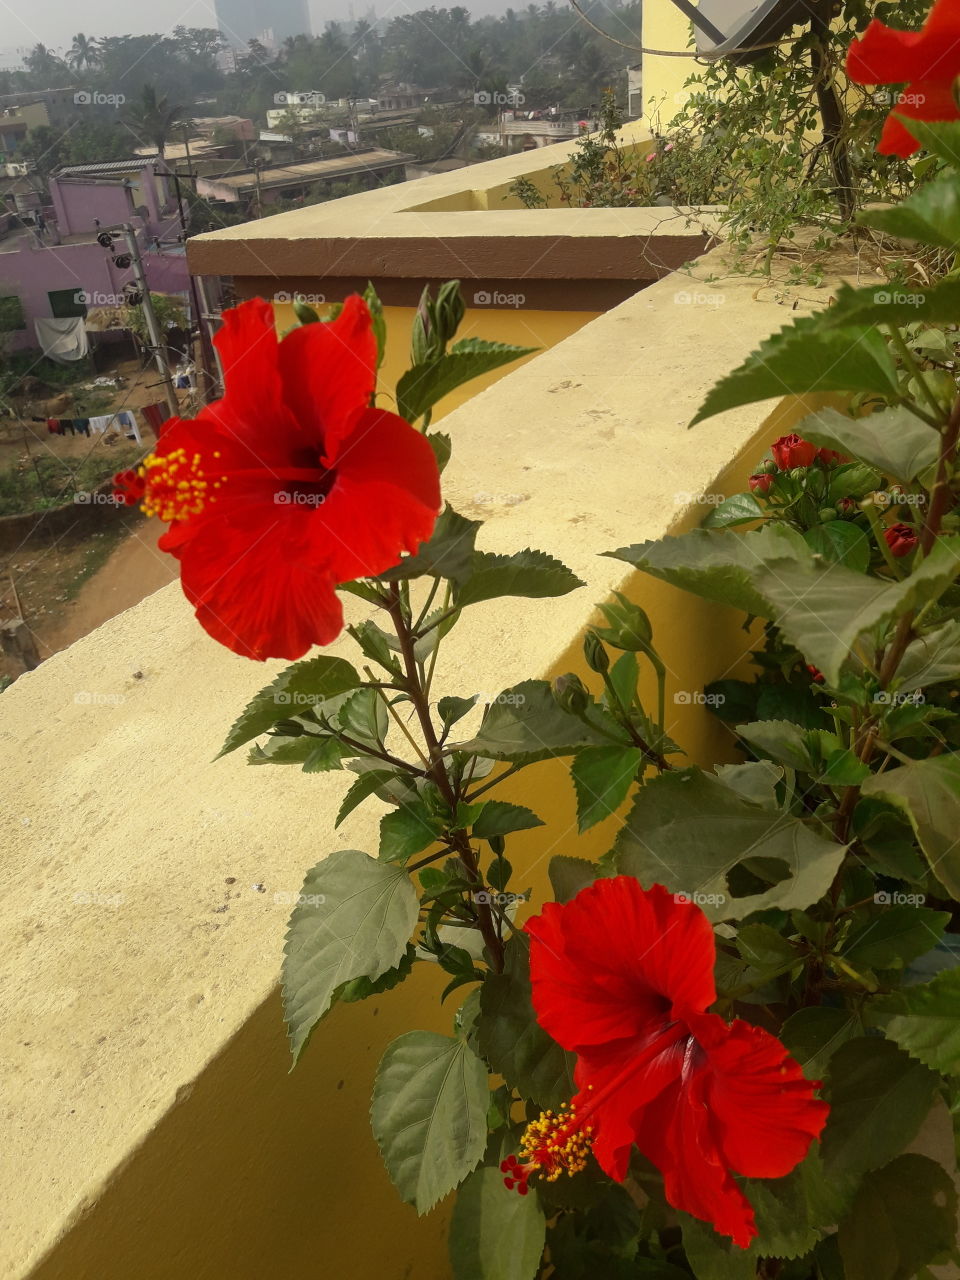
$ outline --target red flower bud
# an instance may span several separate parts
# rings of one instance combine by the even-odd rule
[[[826,466],[843,464],[850,460],[840,452],[821,447],[817,452],[817,459]]]
[[[799,435],[793,433],[778,439],[773,443],[771,450],[775,461],[779,469],[783,471],[798,467],[809,467],[817,456],[817,447],[811,443],[802,439]]]
[[[768,473],[752,474],[748,480],[750,491],[758,491],[764,494],[768,492],[773,482],[773,475]]]
[[[808,663],[806,668],[813,682],[819,684],[824,683],[825,678],[821,671],[815,666]]]
[[[913,526],[902,522],[889,526],[884,532],[884,537],[893,556],[899,558],[909,554],[917,547],[919,539]]]

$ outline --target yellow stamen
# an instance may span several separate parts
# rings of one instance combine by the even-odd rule
[[[156,516],[165,522],[185,520],[202,512],[207,503],[215,501],[215,495],[209,492],[210,486],[203,471],[201,454],[195,453],[190,457],[182,446],[163,455],[150,454],[145,460],[138,473],[145,478],[146,485],[142,509],[149,516]],[[212,487],[219,488],[219,482]]]

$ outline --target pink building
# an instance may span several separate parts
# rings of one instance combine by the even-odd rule
[[[157,159],[142,159],[61,168],[49,181],[50,202],[35,225],[22,226],[14,219],[0,219],[0,313],[7,349],[20,350],[39,346],[33,321],[49,317],[85,317],[93,308],[122,306],[124,285],[134,280],[133,269],[114,260],[127,251],[122,239],[109,250],[96,241],[99,231],[127,223],[135,230],[149,287],[157,292],[187,294],[188,276],[178,211],[171,181]]]

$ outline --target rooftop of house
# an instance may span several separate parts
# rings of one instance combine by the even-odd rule
[[[299,182],[344,176],[368,170],[374,170],[396,166],[412,158],[407,154],[388,150],[371,149],[357,154],[348,154],[326,159],[292,164],[280,167],[261,170],[259,176],[260,186],[294,185]],[[248,171],[210,179],[221,185],[240,190],[253,189],[257,184],[256,172]]]
[[[139,172],[160,159],[159,154],[153,151],[146,155],[139,155],[134,158],[95,163],[63,166],[54,171],[53,177],[57,178],[104,175]]]

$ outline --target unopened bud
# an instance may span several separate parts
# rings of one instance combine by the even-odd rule
[[[831,507],[823,507],[818,513],[818,517],[821,523],[829,523],[837,518],[837,511]]]
[[[562,710],[575,715],[583,715],[590,703],[590,695],[578,676],[571,672],[553,679],[552,690],[555,700]]]
[[[599,636],[595,632],[589,631],[584,640],[584,653],[587,664],[593,671],[603,675],[609,668],[609,657]]]
[[[298,298],[294,298],[292,306],[295,314],[301,325],[312,323],[319,322],[320,318],[316,310],[310,305]]]
[[[648,617],[643,609],[629,600],[622,593],[614,592],[616,603],[598,606],[609,626],[605,628],[595,628],[597,636],[613,647],[627,651],[645,651],[649,646],[652,639],[652,628]]]

